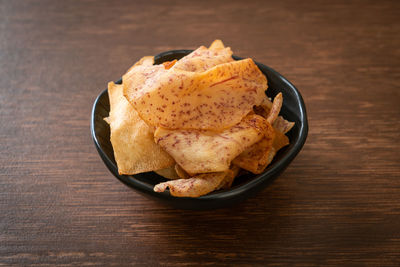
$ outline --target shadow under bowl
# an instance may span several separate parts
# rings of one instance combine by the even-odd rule
[[[153,187],[157,184],[167,180],[153,172],[142,173],[135,175],[119,175],[117,165],[114,158],[113,149],[110,140],[110,127],[103,119],[108,116],[110,108],[108,94],[107,90],[104,90],[96,99],[93,106],[91,118],[91,134],[98,152],[105,164],[113,175],[123,183],[141,193],[154,199],[157,199],[176,208],[185,209],[213,209],[235,204],[253,195],[264,188],[272,181],[282,173],[299,152],[303,146],[306,140],[308,132],[308,125],[305,105],[302,97],[294,85],[273,69],[260,63],[255,62],[264,75],[268,78],[268,87],[266,94],[272,98],[281,91],[284,99],[280,114],[287,120],[295,122],[295,126],[287,133],[290,141],[289,145],[283,148],[278,152],[269,166],[260,175],[249,174],[236,178],[230,189],[216,191],[204,196],[196,198],[184,198],[171,196],[168,191],[161,193],[157,193],[153,191]],[[155,64],[160,64],[166,61],[171,61],[175,59],[179,59],[193,51],[191,50],[173,50],[158,54],[155,58]],[[232,56],[236,60],[240,60],[240,57]],[[115,83],[122,83],[121,79]]]

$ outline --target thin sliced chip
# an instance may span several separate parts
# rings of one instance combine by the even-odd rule
[[[231,162],[234,164],[242,168],[255,174],[262,173],[266,167],[270,164],[276,153],[278,151],[283,147],[289,144],[289,138],[281,132],[271,126],[269,134],[265,136],[262,140],[248,148],[236,158]]]
[[[256,106],[254,106],[254,112],[259,115],[265,117],[263,118],[267,118],[269,114],[272,107],[272,103],[270,99],[266,96],[265,97],[260,105]]]
[[[278,151],[283,147],[289,144],[289,139],[285,134],[278,130],[274,128],[275,134],[275,138],[273,140],[273,147],[274,147],[276,151]]]
[[[165,69],[169,69],[174,66],[177,61],[176,59],[172,61],[168,61],[161,63],[164,65]]]
[[[111,142],[113,147],[115,159],[117,163],[119,174],[135,174],[165,168],[174,164],[174,160],[167,153],[163,151],[161,147],[154,143],[153,133],[147,124],[139,117],[137,113],[125,98],[122,93],[123,89],[122,85],[118,85],[111,82],[108,85],[108,92],[110,100],[110,111],[109,118],[111,133]]]
[[[155,141],[167,152],[168,152],[183,169],[190,174],[202,173],[219,172],[228,170],[232,160],[246,149],[263,138],[265,132],[269,131],[268,128],[272,128],[263,117],[254,114],[247,116],[238,124],[219,133],[209,131],[189,130],[169,130],[162,128],[157,128],[154,134]]]
[[[269,118],[270,121],[273,121],[272,125],[275,128],[279,131],[283,133],[287,133],[295,124],[294,122],[290,122],[285,119],[281,116],[278,116],[279,113],[283,102],[283,99],[281,95],[277,95],[277,96],[274,101],[274,109],[272,109],[273,105],[273,104],[268,97],[265,97],[261,104],[259,106],[255,106],[254,109],[255,113],[265,118]]]
[[[138,61],[129,69],[128,70],[127,72],[131,71],[134,67],[141,66],[150,66],[154,64],[154,56],[145,56],[143,57]]]
[[[275,128],[279,131],[285,134],[291,130],[295,124],[294,122],[290,122],[285,119],[281,116],[278,116],[276,120],[274,121],[273,126]]]
[[[154,187],[154,192],[164,192],[168,188],[171,195],[178,197],[199,197],[203,195],[207,194],[217,189],[224,179],[228,173],[233,171],[228,170],[227,172],[200,174],[196,176],[186,179],[181,179],[170,181],[165,182],[158,184]]]
[[[272,136],[264,137],[264,138],[247,149],[232,161],[232,163],[242,168],[255,174],[261,173],[264,170],[259,166],[264,166],[269,160],[269,154],[272,147],[273,140],[274,136],[274,132],[272,129]]]
[[[226,48],[225,47],[222,41],[218,39],[216,41],[215,39],[211,45],[210,44],[209,50],[216,51],[222,50]]]
[[[175,170],[175,166],[173,166],[163,169],[154,171],[154,172],[163,177],[169,179],[173,180],[177,179],[181,179],[180,178]]]
[[[251,59],[247,59],[218,65],[202,73],[178,71],[174,67],[166,71],[163,66],[139,66],[123,76],[124,94],[139,114],[141,118],[151,125],[171,129],[198,129],[219,131],[232,126],[240,122],[244,116],[252,110],[254,105],[258,105],[263,101],[267,87],[267,82],[266,78]]]
[[[274,103],[272,103],[270,98],[267,95],[263,100],[261,104],[259,104],[265,108],[265,109],[269,111],[272,107],[272,104]]]
[[[175,166],[175,170],[178,176],[182,179],[186,179],[190,177],[190,176],[183,168],[178,165],[180,164],[176,164]]]
[[[207,70],[217,65],[233,61],[231,49],[229,47],[225,48],[221,40],[215,40],[211,45],[209,49],[203,46],[200,47],[188,55],[179,60],[175,65],[174,68],[177,69],[194,72],[202,72]]]
[[[227,173],[220,185],[219,185],[217,189],[229,189],[232,185],[233,182],[235,178],[238,174],[241,168],[235,165],[231,165],[230,169],[231,171]]]
[[[281,109],[283,100],[282,93],[278,93],[275,97],[273,101],[272,106],[268,115],[267,120],[268,122],[272,124],[276,119],[278,116]]]
[[[275,137],[273,141],[272,148],[266,153],[267,157],[267,160],[262,165],[260,161],[260,163],[257,171],[259,171],[256,173],[260,173],[263,172],[266,167],[270,164],[278,151],[285,146],[289,144],[289,140],[287,136],[279,131],[278,132],[275,128]]]

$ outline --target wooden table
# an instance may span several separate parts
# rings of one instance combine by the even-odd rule
[[[138,265],[149,266],[213,265],[334,266],[400,266],[400,3],[396,1],[278,1],[274,2],[242,1],[96,1],[2,1],[0,8],[0,265],[69,266],[103,265],[110,266]],[[172,209],[142,196],[122,184],[109,173],[96,151],[89,132],[89,121],[93,101],[109,81],[118,79],[139,57],[173,49],[192,49],[202,44],[206,45],[219,37],[239,55],[251,57],[278,70],[298,87],[306,102],[310,126],[308,139],[302,151],[280,178],[256,196],[234,207],[210,211],[185,211]]]

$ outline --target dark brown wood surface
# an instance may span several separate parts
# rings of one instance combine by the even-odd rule
[[[400,266],[400,1],[77,1],[10,1],[0,0],[0,265],[68,266],[187,265],[357,266]],[[109,81],[118,79],[139,57],[173,49],[192,49],[202,44],[207,45],[218,37],[238,55],[251,57],[276,69],[299,88],[306,102],[310,127],[308,139],[303,149],[287,170],[272,184],[256,196],[234,207],[211,211],[185,211],[173,209],[146,198],[125,186],[112,176],[100,159],[91,140],[89,121],[93,101]]]

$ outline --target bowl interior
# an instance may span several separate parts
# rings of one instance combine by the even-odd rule
[[[256,62],[261,71],[267,76],[269,89],[265,92],[269,97],[273,97],[280,92],[282,92],[284,101],[280,114],[284,116],[287,120],[295,122],[295,126],[287,134],[290,140],[290,144],[279,151],[271,163],[262,174],[257,175],[249,174],[237,178],[230,189],[217,191],[196,199],[210,199],[222,197],[223,195],[231,197],[242,192],[247,188],[258,185],[266,180],[271,179],[284,169],[298,153],[302,147],[307,136],[308,127],[304,103],[301,96],[294,86],[278,73],[272,69],[262,64]],[[92,117],[92,134],[97,150],[111,172],[124,183],[138,190],[157,197],[166,199],[175,197],[170,196],[168,192],[160,193],[153,192],[154,185],[167,180],[153,172],[138,174],[133,176],[119,175],[115,161],[112,146],[110,140],[110,130],[109,126],[103,119],[108,116],[110,106],[107,91],[106,89],[97,98],[93,108]],[[174,50],[159,54],[155,58],[155,64],[159,64],[163,62],[182,58],[193,50]],[[115,83],[122,83],[121,79]],[[242,59],[234,56],[236,60]]]

